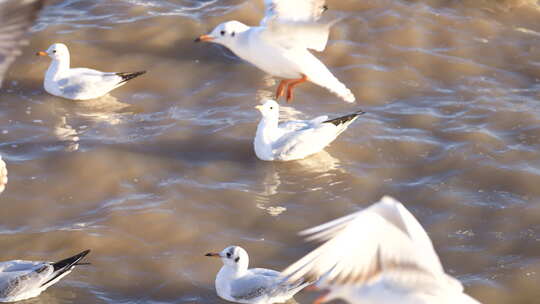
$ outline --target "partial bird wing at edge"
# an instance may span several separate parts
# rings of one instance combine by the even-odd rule
[[[262,38],[271,43],[277,44],[287,49],[301,47],[321,51],[325,49],[328,39],[329,33],[329,29],[337,20],[330,22],[317,22],[320,18],[321,14],[327,9],[323,0],[265,0],[266,11],[265,16],[260,25],[268,28],[263,34]]]
[[[43,0],[9,0],[0,2],[0,87],[1,89],[3,77],[8,68],[18,55],[20,55],[20,47],[28,42],[23,37],[36,18],[43,4]]]
[[[271,19],[279,19],[283,21],[315,21],[319,19],[322,14],[327,8],[325,4],[325,0],[264,0],[265,8],[265,16],[260,25],[265,25]]]
[[[300,234],[311,235],[306,239],[326,242],[287,268],[283,273],[292,283],[301,279],[314,280],[324,276],[324,281],[333,284],[363,284],[386,269],[398,268],[411,269],[430,274],[436,278],[440,277],[440,262],[433,266],[433,260],[425,261],[425,256],[419,253],[418,244],[414,243],[410,236],[399,227],[404,225],[400,223],[394,223],[391,216],[399,218],[402,211],[399,202],[384,198],[379,202],[366,209],[304,231]],[[437,262],[439,257],[435,257]]]

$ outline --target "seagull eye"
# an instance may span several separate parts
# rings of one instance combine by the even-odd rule
[[[56,53],[56,50],[53,50],[53,53]]]
[[[273,110],[273,107],[270,107],[270,110]]]
[[[238,262],[240,258],[241,257],[237,257],[235,260],[235,262]]]
[[[221,36],[224,36],[225,35],[225,31],[223,30],[220,32]]]
[[[229,259],[231,257],[231,253],[228,253],[226,254]]]

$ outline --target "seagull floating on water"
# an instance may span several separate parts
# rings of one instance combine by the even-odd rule
[[[70,56],[69,51],[66,45],[61,43],[55,43],[48,48],[47,51],[40,51],[35,55],[42,56],[49,56],[52,61],[45,75],[44,83],[44,87],[47,92],[53,95],[73,100],[87,100],[102,97],[114,89],[123,85],[128,81],[145,73],[147,71],[129,72],[103,72],[86,68],[70,68]]]
[[[279,106],[277,102],[273,100],[267,100],[263,105],[255,106],[262,113],[262,118],[258,125],[254,142],[254,149],[257,157],[262,160],[271,161],[285,161],[301,159],[319,152],[336,139],[360,115],[364,113],[363,111],[358,111],[354,113],[333,119],[329,119],[328,116],[320,116],[312,120],[300,121],[289,121],[279,124]]]
[[[0,302],[12,302],[19,301],[35,297],[52,285],[71,272],[75,266],[87,264],[85,263],[79,263],[91,250],[86,250],[76,255],[57,262],[41,262],[17,260],[0,262]]]
[[[281,303],[285,302],[291,298],[298,292],[309,284],[300,280],[296,283],[290,284],[285,281],[280,272],[271,269],[257,268],[248,269],[249,261],[249,257],[246,251],[242,248],[238,246],[229,246],[219,253],[209,253],[205,256],[222,258],[223,265],[216,277],[215,286],[218,296],[225,300],[236,303],[263,304]]]
[[[6,165],[1,156],[0,157],[0,193],[2,193],[5,189],[6,185],[8,181],[8,173]]]
[[[283,271],[283,275],[289,276],[289,282],[319,279],[317,286],[328,292],[314,302],[318,304],[340,298],[350,303],[377,304],[434,304],[479,304],[479,302],[464,293],[462,284],[456,279],[446,274],[426,232],[415,218],[401,203],[386,195],[378,202],[363,210],[301,232],[310,241],[322,241],[326,242]]]
[[[44,0],[0,0],[0,89],[4,75],[10,65],[20,53],[20,47],[28,42],[24,37],[28,29],[33,23],[43,5]]]
[[[241,58],[251,63],[260,69],[271,75],[283,78],[277,89],[276,98],[280,98],[286,93],[286,100],[290,102],[293,98],[293,89],[301,83],[308,81],[312,82],[327,89],[346,101],[351,103],[355,101],[353,93],[330,72],[327,67],[307,49],[323,52],[328,41],[329,29],[336,21],[323,23],[319,21],[321,15],[327,8],[324,0],[265,0],[266,14],[260,25],[251,27],[237,21],[231,21],[220,24],[209,34],[201,36],[194,41],[205,41],[217,43],[225,46]]]

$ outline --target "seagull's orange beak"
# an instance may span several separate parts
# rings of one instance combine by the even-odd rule
[[[211,41],[215,39],[213,36],[209,35],[202,35],[194,40],[196,41],[194,42],[202,42]]]
[[[220,254],[218,253],[208,253],[206,254],[205,255],[205,256],[210,257],[220,257]]]
[[[36,53],[36,56],[48,56],[48,54],[47,53],[43,51],[40,51]]]

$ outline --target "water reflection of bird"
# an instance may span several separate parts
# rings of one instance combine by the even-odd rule
[[[480,303],[464,293],[462,284],[456,279],[446,274],[426,232],[417,220],[402,204],[390,197],[384,197],[381,201],[363,210],[301,232],[310,241],[325,241],[325,243],[288,267],[283,273],[288,276],[290,282],[319,279],[317,286],[325,290],[326,294],[319,298],[315,303],[322,303],[340,298],[352,303],[397,303],[416,304],[443,303],[478,304]]]
[[[266,11],[264,18],[259,26],[250,27],[237,21],[231,21],[220,24],[209,34],[200,36],[196,41],[205,41],[223,44],[238,56],[271,75],[284,78],[278,86],[276,93],[277,100],[285,94],[287,101],[293,100],[293,91],[296,86],[307,81],[312,82],[329,90],[347,102],[354,102],[355,98],[352,92],[332,74],[326,66],[308,50],[324,51],[328,40],[329,28],[336,22],[323,22],[319,20],[322,14],[327,8],[324,4],[325,0],[265,0]]]

